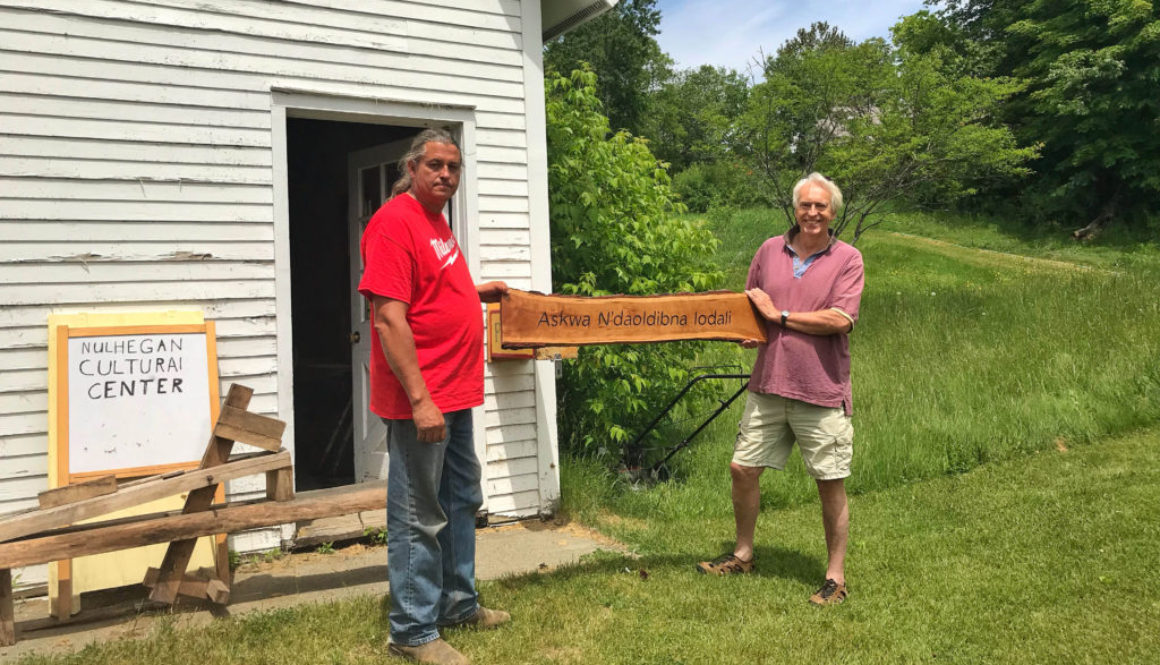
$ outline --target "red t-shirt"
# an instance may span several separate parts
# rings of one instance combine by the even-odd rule
[[[361,252],[365,268],[358,290],[369,299],[375,294],[408,303],[407,321],[413,333],[420,370],[435,404],[443,414],[483,404],[483,324],[481,303],[461,250],[443,215],[430,213],[409,194],[401,194],[390,200],[375,213],[361,239]],[[411,402],[387,362],[380,342],[372,326],[371,333],[376,341],[371,352],[370,380],[371,384],[370,410],[381,417],[392,419],[412,419]]]

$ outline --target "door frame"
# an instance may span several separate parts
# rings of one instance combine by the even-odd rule
[[[293,453],[295,447],[293,349],[291,294],[290,238],[287,118],[297,118],[421,128],[450,126],[460,144],[464,158],[463,174],[455,199],[455,206],[463,220],[478,220],[478,180],[476,159],[476,106],[344,95],[293,88],[273,87],[271,91],[271,125],[274,219],[276,334],[278,418],[288,423],[283,439],[285,447]],[[479,224],[463,223],[457,236],[473,279],[480,279]],[[486,431],[483,406],[474,409],[474,444],[482,464],[486,458]],[[293,538],[293,525],[283,525],[283,538]],[[487,480],[485,475],[481,483],[484,494],[484,511],[487,507]]]
[[[356,290],[363,274],[361,257],[356,261],[354,257],[360,253],[363,221],[369,222],[379,207],[389,199],[391,183],[386,180],[386,174],[381,168],[384,164],[397,163],[409,149],[413,136],[346,152],[348,206],[347,213],[348,249],[351,260],[349,266],[351,314],[350,321],[352,340],[351,348],[352,426],[355,483],[380,476],[365,473],[372,468],[381,469],[382,465],[370,465],[367,444],[372,437],[386,444],[389,429],[369,412],[369,376],[363,373],[369,369],[373,352],[371,345],[378,341],[371,328],[372,320],[366,299]],[[372,165],[379,177],[379,200],[364,214],[362,207],[365,197],[362,191],[362,170]]]

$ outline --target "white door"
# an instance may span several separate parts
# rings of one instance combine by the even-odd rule
[[[357,292],[363,269],[360,247],[360,239],[371,217],[387,199],[391,188],[399,176],[397,163],[409,147],[411,138],[350,153],[348,159],[349,217],[348,222],[350,246],[352,377],[353,385],[352,404],[355,483],[387,478],[387,430],[382,421],[368,410],[370,393],[370,359],[371,345],[379,342],[372,328],[368,301]]]

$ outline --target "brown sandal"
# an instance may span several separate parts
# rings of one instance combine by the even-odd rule
[[[744,574],[753,572],[755,568],[753,560],[745,561],[740,559],[731,553],[727,553],[711,561],[702,561],[697,564],[697,570],[703,574],[710,574],[718,576],[736,574]]]
[[[841,604],[849,594],[845,583],[838,584],[834,579],[827,579],[821,588],[810,597],[810,602],[815,605],[821,606]]]

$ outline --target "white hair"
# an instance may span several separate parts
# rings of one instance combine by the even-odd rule
[[[843,196],[841,191],[837,185],[827,178],[819,173],[814,172],[797,182],[792,191],[792,198],[793,206],[796,208],[800,202],[800,190],[808,183],[814,183],[823,187],[830,195],[830,201],[831,209],[835,212],[841,209],[843,202]]]

